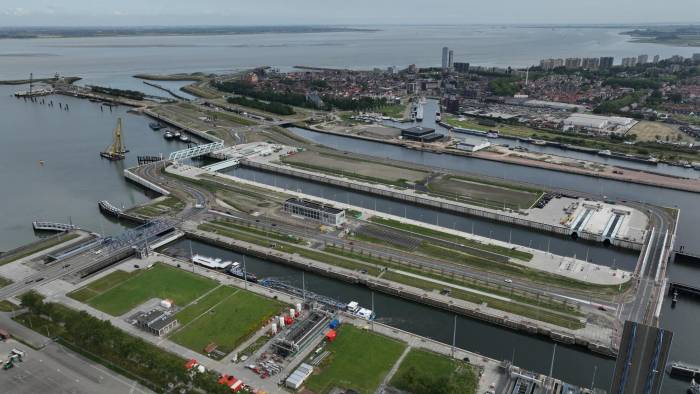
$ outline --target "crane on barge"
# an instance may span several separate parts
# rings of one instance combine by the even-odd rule
[[[125,155],[128,151],[125,146],[122,139],[122,121],[119,117],[116,127],[114,131],[114,138],[113,143],[100,153],[101,157],[114,161],[121,160],[125,159]]]

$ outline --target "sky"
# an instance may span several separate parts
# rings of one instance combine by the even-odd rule
[[[304,24],[325,25],[344,24],[348,25],[371,24],[531,24],[566,24],[570,23],[591,24],[700,23],[700,0],[498,0],[494,1],[474,0],[211,0],[0,0],[0,26],[71,26],[168,25],[297,25]]]

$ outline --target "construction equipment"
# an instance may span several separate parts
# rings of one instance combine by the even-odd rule
[[[112,144],[104,150],[105,151],[100,152],[100,156],[109,160],[115,161],[124,159],[125,155],[128,151],[125,146],[122,139],[122,121],[119,117],[116,127],[114,131],[114,139]]]

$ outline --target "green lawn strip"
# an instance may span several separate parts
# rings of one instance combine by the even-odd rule
[[[494,200],[477,199],[455,193],[451,193],[438,190],[432,185],[428,185],[427,187],[430,192],[430,194],[438,197],[454,201],[484,208],[499,210],[504,210],[504,208],[515,210],[522,208],[521,206],[510,203],[503,204],[505,203]]]
[[[288,165],[305,169],[353,179],[364,181],[371,183],[382,184],[404,188],[411,186],[405,179],[388,179],[363,175],[349,171],[344,171],[327,167],[319,166],[307,163],[293,162],[288,159],[282,158],[282,162]]]
[[[14,282],[13,281],[4,277],[0,277],[0,288],[1,288],[10,284]]]
[[[449,296],[459,299],[477,304],[486,303],[489,307],[500,310],[504,312],[511,313],[571,329],[579,329],[585,326],[578,318],[557,313],[542,309],[520,304],[513,302],[505,301],[454,288],[450,288],[451,292]],[[428,291],[441,291],[444,287],[439,284],[389,271],[384,274],[382,278],[388,280],[419,288]]]
[[[405,344],[381,335],[367,331],[345,324],[338,331],[337,339],[329,344],[326,349],[332,353],[320,364],[321,372],[313,375],[307,380],[306,387],[315,393],[324,394],[329,392],[335,387],[340,387],[346,389],[351,389],[364,394],[373,394],[404,350]]]
[[[84,303],[88,301],[92,298],[103,293],[108,290],[133,277],[141,274],[144,271],[138,270],[128,272],[121,270],[117,270],[109,274],[86,285],[79,289],[67,294],[71,298]]]
[[[185,308],[176,313],[175,317],[178,319],[179,323],[183,326],[189,323],[216,305],[234,294],[238,290],[231,287],[222,285],[213,290],[199,299],[186,306]]]
[[[275,243],[275,250],[286,253],[293,254],[297,254],[303,257],[331,265],[354,270],[367,270],[368,274],[375,276],[379,274],[379,270],[361,261],[355,261],[341,258],[321,252],[315,251],[284,243]],[[268,239],[245,233],[241,231],[226,229],[220,227],[207,224],[198,225],[198,229],[214,233],[223,235],[227,237],[255,244],[265,247],[271,247],[272,242]]]
[[[115,317],[130,310],[151,298],[173,299],[176,305],[185,305],[218,285],[214,280],[161,264],[156,264],[151,268],[111,289],[91,299],[88,304]]]
[[[416,268],[398,263],[358,254],[350,251],[331,246],[327,246],[324,251],[348,258],[361,259],[369,263],[422,276],[455,285],[469,288],[504,297],[507,297],[519,302],[541,307],[562,313],[580,317],[584,316],[572,306],[568,305],[542,297],[538,299],[535,295],[525,295],[516,291],[509,291],[504,288],[479,284],[476,280],[469,280],[463,277],[443,275],[435,272]],[[381,278],[389,280],[387,276],[390,273],[385,273]],[[435,283],[430,282],[440,290],[440,285]]]
[[[458,264],[461,264],[500,274],[517,278],[523,278],[530,281],[557,287],[593,292],[599,294],[618,294],[625,291],[629,286],[631,281],[625,282],[622,286],[614,285],[602,285],[589,283],[559,275],[553,274],[512,263],[501,263],[473,256],[457,251],[425,243],[424,243],[420,246],[419,251],[424,254],[435,258]]]
[[[383,116],[389,116],[387,117],[402,119],[404,115],[406,109],[406,105],[402,104],[388,104],[378,108],[376,112],[381,112]]]
[[[202,353],[207,345],[213,342],[218,345],[218,350],[227,353],[232,351],[254,333],[261,328],[268,319],[278,313],[285,306],[277,301],[266,298],[244,290],[240,290],[235,294],[225,299],[209,311],[173,334],[170,339],[175,342],[198,352]]]
[[[397,229],[410,232],[417,234],[440,239],[487,251],[525,261],[529,261],[534,257],[531,253],[520,251],[497,245],[483,243],[455,235],[417,225],[409,224],[390,219],[374,216],[369,221]]]
[[[298,244],[304,243],[305,241],[294,236],[289,235],[280,233],[280,232],[256,228],[252,226],[248,226],[234,223],[229,221],[216,220],[214,221],[208,222],[213,225],[231,229],[240,231],[244,231],[249,233],[268,238],[271,238],[286,242]]]
[[[0,300],[0,312],[11,312],[15,310],[22,308],[6,300]]]
[[[410,349],[389,384],[393,387],[406,392],[421,393],[434,393],[437,387],[440,394],[475,394],[478,387],[479,378],[476,371],[467,363],[455,360],[443,355],[420,349]]]
[[[0,266],[4,265],[39,252],[46,249],[71,240],[79,237],[79,234],[73,233],[64,235],[39,242],[23,251],[15,254],[10,255],[0,258]]]
[[[355,233],[349,237],[356,240],[385,246],[405,251],[409,251],[410,249],[399,243],[391,242],[391,240],[378,238],[373,236],[361,233]]]
[[[170,196],[160,201],[156,202],[136,208],[130,212],[137,214],[151,217],[158,216],[171,211],[179,211],[184,208],[185,204],[180,200],[174,197]]]

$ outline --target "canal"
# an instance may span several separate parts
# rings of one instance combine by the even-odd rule
[[[113,234],[123,230],[123,225],[102,217],[97,208],[98,201],[105,199],[120,207],[127,207],[148,201],[150,197],[141,188],[127,182],[123,175],[123,169],[136,165],[138,155],[154,155],[180,149],[185,145],[177,141],[164,140],[161,133],[150,130],[148,118],[129,113],[128,108],[122,106],[110,108],[84,99],[55,95],[43,97],[45,105],[12,97],[13,92],[27,86],[0,86],[0,106],[4,112],[2,140],[0,148],[0,199],[5,206],[0,224],[0,250],[6,250],[31,241],[35,236],[31,226],[31,220],[44,220],[73,223],[91,231]],[[112,162],[101,158],[98,153],[111,144],[118,117],[123,119],[123,140],[130,151],[124,161]],[[58,107],[68,105],[68,112]],[[55,102],[53,108],[48,105],[49,101]]]
[[[548,373],[554,346],[553,342],[543,338],[526,335],[504,328],[459,316],[457,320],[456,346],[499,360],[514,360],[518,366],[543,373]],[[422,305],[380,293],[374,293],[374,305],[378,322],[434,339],[444,343],[451,343],[454,315],[442,310]],[[371,307],[372,295],[369,289],[310,273],[302,274],[301,270],[249,256],[245,256],[246,268],[260,278],[274,278],[302,288],[302,280],[308,290],[331,297],[343,302],[356,301],[367,308]],[[574,384],[589,386],[595,372],[597,387],[608,388],[611,382],[614,365],[613,360],[593,354],[580,348],[557,344],[555,360],[554,376]],[[245,258],[242,254],[200,242],[180,239],[161,250],[166,254],[187,258],[190,254],[190,244],[193,253],[240,262]]]
[[[359,192],[332,185],[320,183],[286,175],[273,173],[246,167],[224,169],[224,172],[230,175],[282,188],[336,201],[432,224],[455,229],[510,243],[526,246],[568,257],[576,257],[583,260],[587,255],[588,261],[607,266],[613,266],[630,271],[634,270],[638,257],[637,252],[614,247],[606,247],[602,243],[577,240],[548,233],[488,220],[483,218],[452,213],[430,207],[408,204],[402,201],[367,193]]]
[[[455,155],[434,153],[408,149],[398,146],[353,138],[316,132],[292,126],[289,130],[302,137],[319,144],[339,150],[442,168],[498,178],[508,181],[524,182],[551,188],[563,189],[592,194],[623,200],[636,201],[670,207],[677,207],[681,209],[681,216],[678,229],[676,247],[684,246],[687,251],[700,254],[700,246],[694,228],[694,224],[700,222],[700,212],[697,208],[700,195],[695,193],[681,191],[562,172]]]

